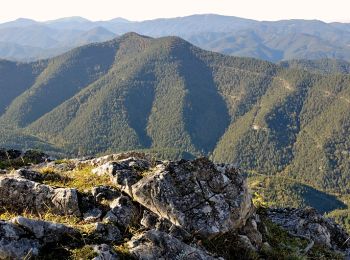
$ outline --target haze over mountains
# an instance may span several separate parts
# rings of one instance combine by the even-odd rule
[[[261,22],[242,18],[214,15],[195,15],[186,17],[163,19],[158,19],[140,22],[134,22],[119,18],[108,21],[101,21],[93,22],[80,17],[65,18],[52,21],[40,22],[22,18],[15,21],[0,24],[0,58],[23,60],[34,60],[40,58],[52,57],[75,47],[89,43],[105,41],[131,31],[154,37],[169,36],[169,35],[181,37],[201,48],[235,56],[248,56],[275,62],[283,60],[298,59],[313,59],[326,58],[350,60],[350,24],[344,23],[326,23],[315,20],[288,20],[272,22]]]

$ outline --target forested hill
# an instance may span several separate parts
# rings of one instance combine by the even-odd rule
[[[342,74],[320,74],[288,66],[281,66],[255,59],[232,57],[202,50],[177,37],[151,38],[129,33],[111,41],[83,46],[57,57],[48,60],[31,63],[16,63],[0,60],[0,125],[0,146],[11,146],[20,143],[24,147],[39,147],[70,154],[91,154],[129,150],[150,150],[165,157],[185,157],[208,155],[218,162],[233,162],[245,169],[264,174],[288,175],[316,187],[332,191],[348,191],[350,172],[350,76]]]

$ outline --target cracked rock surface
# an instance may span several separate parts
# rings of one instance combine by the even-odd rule
[[[175,225],[179,226],[191,233],[204,237],[219,235],[243,226],[254,210],[246,182],[243,176],[232,167],[228,166],[216,166],[207,159],[203,158],[192,161],[186,161],[172,162],[166,165],[160,165],[158,169],[143,178],[132,186],[129,194],[135,200],[156,214],[163,218],[167,219]]]

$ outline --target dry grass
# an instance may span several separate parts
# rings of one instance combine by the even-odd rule
[[[93,168],[92,166],[88,166],[81,169],[77,169],[72,171],[64,172],[55,172],[55,170],[51,168],[46,168],[40,169],[40,172],[45,175],[43,183],[51,186],[69,188],[75,188],[81,192],[85,192],[92,189],[94,187],[99,185],[103,185],[114,186],[110,179],[108,175],[99,176],[90,172]]]

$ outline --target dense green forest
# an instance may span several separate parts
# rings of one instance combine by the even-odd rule
[[[71,156],[99,154],[129,150],[139,150],[149,152],[160,158],[192,158],[196,156],[208,156],[217,162],[234,163],[245,171],[259,174],[252,179],[263,178],[264,188],[259,191],[271,202],[293,205],[317,205],[323,201],[319,209],[324,212],[345,208],[343,202],[328,194],[350,194],[350,79],[347,63],[333,60],[307,61],[294,61],[277,65],[269,62],[248,58],[232,57],[202,50],[177,37],[151,38],[129,33],[112,41],[83,46],[55,58],[31,63],[17,63],[0,60],[0,146],[22,148],[35,148]],[[274,194],[266,191],[277,189],[284,192]],[[338,219],[344,218],[344,212],[338,212]]]

